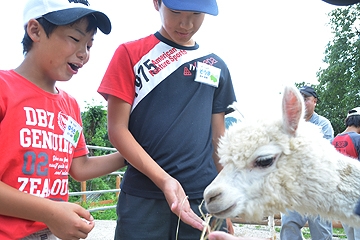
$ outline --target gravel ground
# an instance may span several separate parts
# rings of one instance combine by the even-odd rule
[[[113,240],[116,223],[115,221],[105,220],[95,220],[95,227],[90,233],[86,239],[89,240]],[[236,236],[259,237],[267,238],[271,236],[270,235],[269,228],[266,226],[252,225],[244,225],[234,224],[234,228],[235,234]],[[280,239],[279,233],[277,231],[276,235],[276,239]],[[341,238],[333,237],[333,240],[338,240]]]
[[[113,240],[114,238],[114,234],[116,225],[116,221],[110,220],[95,220],[95,226],[93,230],[88,234],[87,240]]]
[[[253,225],[243,225],[243,223],[240,227],[239,224],[234,224],[235,235],[238,236],[257,237],[264,238],[268,238],[272,237],[270,235],[269,227],[265,226]],[[345,240],[348,238],[343,238],[333,237],[332,240]],[[280,233],[278,232],[276,232],[276,240],[279,240],[280,238]],[[306,240],[310,240],[312,239],[307,238]],[[280,227],[275,227],[278,228]]]

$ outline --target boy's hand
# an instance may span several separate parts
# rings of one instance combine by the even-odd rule
[[[85,239],[90,231],[94,228],[95,224],[93,220],[94,220],[90,213],[79,205],[67,202],[55,202],[55,210],[45,223],[53,234],[59,238],[64,240],[73,239]]]
[[[201,231],[203,230],[204,226],[203,224],[204,222],[200,217],[195,214],[191,208],[187,197],[182,187],[178,181],[173,178],[169,179],[171,180],[166,181],[165,186],[164,184],[163,192],[170,207],[172,212],[179,216],[182,221],[187,224]]]

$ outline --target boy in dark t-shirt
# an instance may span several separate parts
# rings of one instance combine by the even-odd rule
[[[203,227],[198,208],[203,198],[203,192],[206,187],[215,177],[220,169],[216,149],[219,137],[225,132],[224,115],[232,110],[227,107],[236,100],[229,71],[223,60],[215,54],[200,47],[192,37],[199,29],[204,19],[205,14],[217,15],[218,11],[216,0],[195,1],[191,0],[153,0],[155,9],[159,12],[162,22],[160,30],[154,34],[138,40],[122,44],[116,50],[98,90],[108,100],[108,117],[109,137],[112,143],[124,156],[129,164],[121,186],[122,191],[118,203],[118,218],[115,239],[176,239],[176,235],[181,239],[199,239]],[[182,221],[177,231],[177,226],[179,217]],[[136,230],[141,226],[141,231]]]

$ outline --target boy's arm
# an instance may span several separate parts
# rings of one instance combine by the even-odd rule
[[[102,176],[118,170],[123,167],[125,167],[125,160],[118,151],[114,153],[100,156],[94,156],[90,157],[87,155],[79,157],[73,159],[70,169],[70,174],[75,180],[80,181],[85,181],[94,178]]]
[[[214,149],[213,157],[215,165],[219,173],[223,168],[219,162],[219,157],[217,153],[217,149],[218,147],[220,137],[224,135],[225,129],[225,122],[224,117],[225,119],[225,113],[218,113],[216,114],[212,114],[212,141]]]
[[[94,225],[93,219],[90,213],[79,205],[67,202],[58,202],[24,193],[0,181],[0,215],[10,216],[18,218],[41,222],[45,223],[53,234],[62,239],[86,238],[88,233],[93,229]],[[86,219],[89,223],[84,222],[81,218]]]
[[[128,124],[131,108],[130,104],[114,96],[109,96],[108,101],[108,126],[109,138],[112,144],[124,157],[134,167],[148,177],[162,190],[171,209],[174,213],[181,217],[182,221],[202,231],[203,225],[203,221],[191,210],[190,205],[186,197],[184,190],[177,180],[173,178],[160,167],[146,152],[134,138],[128,129]]]

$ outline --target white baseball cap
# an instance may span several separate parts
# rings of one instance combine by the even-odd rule
[[[351,116],[358,115],[360,115],[360,107],[356,107],[348,111],[348,113],[346,119]]]
[[[111,31],[111,23],[108,17],[103,13],[99,11],[94,10],[90,8],[86,5],[78,1],[70,2],[70,0],[28,0],[24,8],[23,15],[23,24],[25,27],[30,19],[36,19],[42,17],[48,21],[58,26],[65,25],[72,23],[85,16],[90,14],[94,16],[97,21],[97,27],[105,34],[109,34]]]

